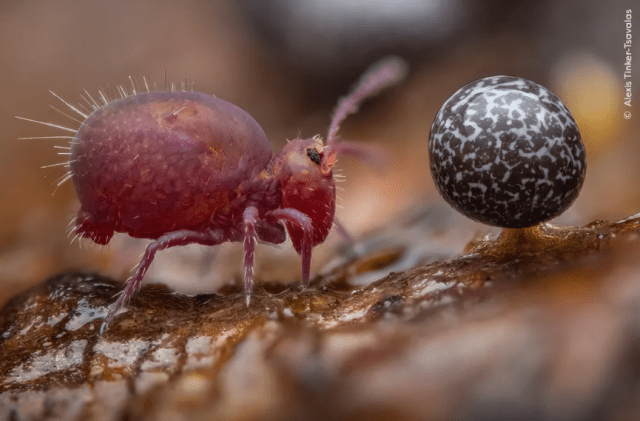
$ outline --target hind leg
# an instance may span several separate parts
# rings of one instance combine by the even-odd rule
[[[209,245],[213,246],[222,243],[224,240],[222,233],[217,231],[198,232],[198,231],[181,230],[168,233],[163,235],[148,245],[144,255],[137,267],[135,272],[126,282],[125,288],[120,294],[117,300],[110,306],[101,328],[101,334],[105,331],[108,325],[118,312],[127,305],[127,304],[140,287],[142,281],[157,252],[172,247],[193,244]]]

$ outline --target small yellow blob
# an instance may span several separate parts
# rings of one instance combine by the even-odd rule
[[[573,115],[579,127],[587,152],[587,157],[596,156],[614,146],[611,142],[616,142],[620,137],[624,120],[622,116],[622,88],[624,84],[612,64],[600,57],[588,52],[581,52],[564,56],[555,66],[553,82],[554,90],[567,106]]]

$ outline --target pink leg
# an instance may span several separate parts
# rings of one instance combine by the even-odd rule
[[[244,223],[244,239],[243,243],[244,253],[244,287],[246,298],[246,303],[249,307],[253,285],[253,276],[254,254],[256,239],[256,233],[255,228],[258,218],[258,210],[252,206],[248,206],[243,213]]]
[[[184,230],[172,232],[163,235],[153,242],[148,245],[143,258],[138,265],[134,274],[127,280],[126,285],[116,302],[111,305],[100,329],[101,334],[105,331],[111,321],[120,310],[125,307],[130,300],[140,287],[142,280],[155,256],[156,252],[175,246],[182,246],[190,244],[213,245],[219,244],[224,240],[221,233],[212,231],[206,232],[201,232]]]
[[[352,246],[355,244],[355,240],[353,236],[351,235],[347,229],[338,218],[334,216],[334,218],[333,222],[335,226],[336,230],[337,233],[342,237],[345,242]]]
[[[309,280],[311,258],[312,242],[312,235],[313,229],[310,217],[296,209],[290,208],[285,208],[283,209],[278,209],[270,212],[265,216],[281,221],[286,221],[299,226],[303,232],[303,237],[301,246],[299,250],[302,261],[302,285],[306,287]]]
[[[351,235],[347,229],[337,217],[334,217],[334,222],[337,233],[342,237],[344,241],[352,247],[352,251],[358,256],[363,255],[365,250],[362,243],[357,244],[355,238]]]
[[[337,217],[334,217],[334,224],[337,232],[343,239],[347,243],[351,246],[351,251],[357,256],[364,255],[364,246],[361,244],[357,244],[355,238],[351,235],[347,229]]]
[[[348,155],[360,159],[375,169],[382,170],[389,165],[390,155],[388,151],[378,146],[341,140],[340,142],[331,146],[332,152],[334,152],[338,155]]]

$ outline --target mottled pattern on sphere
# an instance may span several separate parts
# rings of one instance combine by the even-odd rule
[[[531,226],[558,216],[572,204],[578,195],[584,180],[586,169],[585,150],[576,123],[567,107],[549,90],[528,80],[506,76],[496,76],[478,80],[463,87],[447,100],[436,116],[431,128],[429,142],[430,168],[436,187],[448,203],[465,215],[480,222],[501,227],[518,228]]]

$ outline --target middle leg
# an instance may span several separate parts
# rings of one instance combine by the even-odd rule
[[[275,209],[267,214],[267,218],[290,223],[297,226],[302,230],[303,236],[300,243],[296,245],[296,239],[292,236],[292,241],[294,242],[294,246],[301,256],[302,262],[302,285],[307,286],[309,279],[312,249],[313,227],[310,217],[304,213],[296,209],[291,208]]]
[[[248,206],[243,213],[243,218],[244,228],[243,232],[244,238],[243,242],[244,256],[244,288],[247,306],[249,306],[253,287],[253,275],[254,255],[256,240],[256,225],[258,221],[258,210],[253,206]]]

